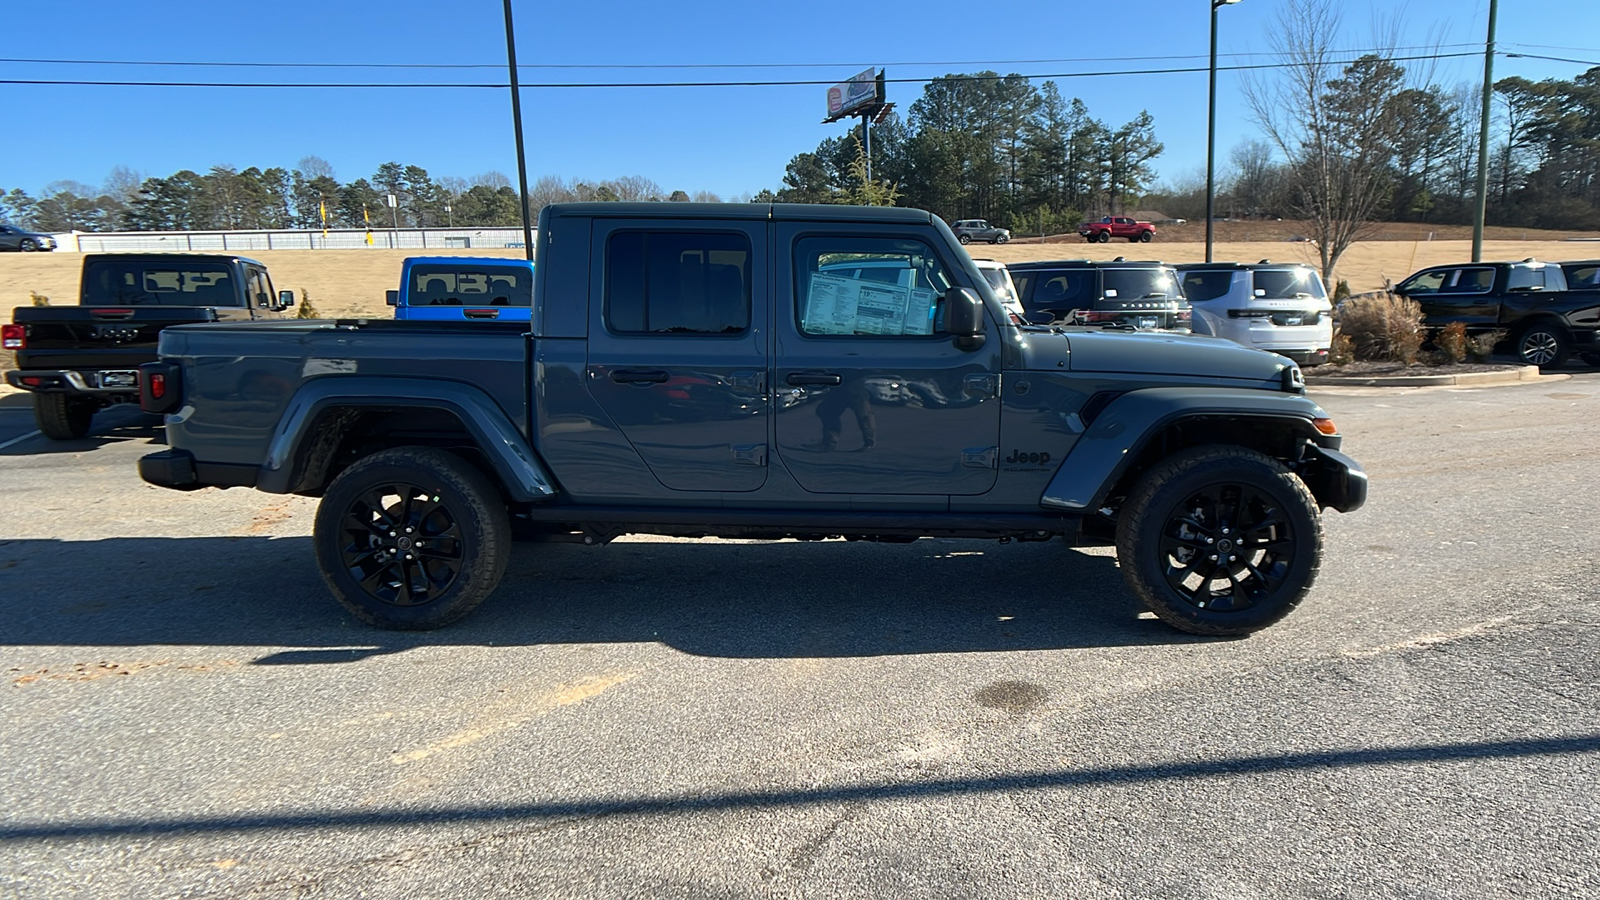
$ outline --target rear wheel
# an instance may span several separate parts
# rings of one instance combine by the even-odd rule
[[[506,568],[511,542],[509,516],[500,494],[487,477],[454,454],[428,447],[404,447],[381,451],[358,461],[336,478],[323,497],[315,518],[314,543],[318,563],[327,584],[341,604],[360,619],[383,628],[416,630],[441,627],[469,613],[495,589]]]
[[[1534,322],[1522,331],[1516,342],[1517,356],[1526,364],[1544,367],[1558,367],[1564,363],[1570,352],[1571,342],[1563,328],[1547,322]]]
[[[1301,480],[1272,457],[1238,446],[1211,445],[1178,452],[1144,475],[1123,504],[1116,535],[1118,561],[1132,589],[1155,615],[1178,630],[1204,635],[1243,635],[1270,626],[1292,611],[1312,585],[1320,564],[1322,533],[1317,503]]]
[[[1111,238],[1111,233],[1108,231],[1100,231],[1097,236],[1098,243],[1108,243]]]
[[[36,424],[43,435],[53,440],[64,441],[82,439],[89,433],[95,408],[93,402],[73,397],[66,393],[35,393],[34,398],[34,412]]]

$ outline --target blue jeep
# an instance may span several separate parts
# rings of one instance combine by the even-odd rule
[[[387,304],[396,307],[395,318],[442,321],[481,320],[530,322],[534,263],[527,260],[500,258],[449,256],[445,257],[411,257],[404,260],[400,290],[387,291]]]

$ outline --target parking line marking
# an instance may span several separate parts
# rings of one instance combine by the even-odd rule
[[[43,432],[36,430],[20,436],[4,443],[0,443],[0,450],[3,450],[28,439],[39,435]]]

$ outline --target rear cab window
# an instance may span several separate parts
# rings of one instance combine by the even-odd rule
[[[107,259],[87,261],[83,274],[80,305],[104,307],[148,306],[238,307],[240,303],[231,265],[219,262],[170,260],[150,261]]]
[[[533,272],[518,268],[497,266],[461,267],[442,265],[416,265],[411,270],[407,306],[531,307]]]

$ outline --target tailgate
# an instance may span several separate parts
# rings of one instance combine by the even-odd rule
[[[26,327],[25,348],[17,352],[19,366],[27,368],[78,368],[108,365],[136,365],[141,361],[154,359],[160,331],[169,326],[216,321],[216,313],[212,308],[189,307],[81,307],[20,307],[14,311],[13,322]]]

